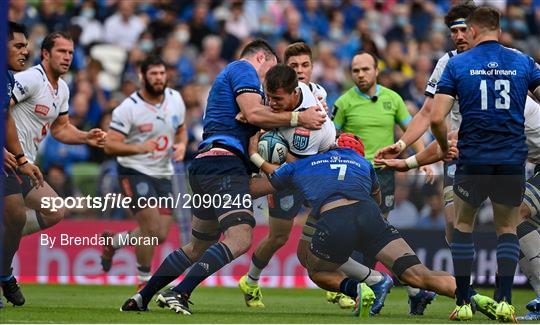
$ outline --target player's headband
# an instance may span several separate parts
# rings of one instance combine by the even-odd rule
[[[465,18],[459,18],[450,23],[450,29],[454,27],[466,27],[466,22]]]

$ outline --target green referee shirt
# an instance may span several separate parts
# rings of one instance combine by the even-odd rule
[[[399,124],[402,128],[407,126],[412,118],[408,111],[402,98],[396,92],[383,86],[377,85],[377,92],[376,90],[377,101],[373,102],[369,96],[363,93],[355,86],[338,98],[334,105],[334,116],[333,120],[336,128],[347,133],[353,133],[361,138],[365,146],[365,158],[373,163],[374,156],[377,150],[394,143],[394,130],[395,124]]]

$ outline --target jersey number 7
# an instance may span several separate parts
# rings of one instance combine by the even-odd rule
[[[344,180],[347,168],[347,165],[345,164],[330,164],[330,168],[333,169],[339,169],[338,176],[338,180]]]

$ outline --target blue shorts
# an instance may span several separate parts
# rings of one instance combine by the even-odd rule
[[[202,195],[219,196],[221,204],[212,205],[208,207],[198,206],[192,205],[192,211],[195,217],[204,220],[219,220],[221,226],[223,231],[230,226],[235,224],[246,223],[254,227],[255,225],[255,220],[253,216],[252,200],[243,200],[246,197],[250,198],[249,183],[250,176],[248,172],[247,168],[242,159],[234,155],[226,155],[224,156],[210,156],[194,159],[191,163],[188,169],[189,177],[189,183],[194,195],[204,196]],[[227,218],[222,218],[222,216],[227,216]]]
[[[525,165],[465,165],[457,163],[457,165],[453,189],[454,195],[458,195],[460,198],[474,207],[478,207],[489,197],[492,202],[504,205],[517,207],[521,205],[523,198],[525,182]]]
[[[313,254],[324,260],[338,264],[342,264],[346,262],[351,255],[353,251],[357,250],[361,252],[366,256],[376,256],[387,244],[396,239],[402,238],[398,231],[384,219],[378,206],[375,201],[370,200],[356,203],[332,209],[321,214],[315,225],[315,231],[313,235],[310,247]]]
[[[395,171],[389,168],[376,168],[375,170],[380,184],[381,194],[382,201],[381,202],[380,207],[382,214],[387,213],[394,209],[395,203]]]
[[[136,170],[118,165],[118,169],[119,181],[121,185],[122,193],[127,196],[132,198],[132,203],[130,208],[134,214],[146,208],[138,205],[139,198],[172,198],[172,185],[170,180],[166,179],[156,178],[142,173]],[[172,215],[173,205],[173,200],[160,199],[160,203],[158,209],[161,215]]]
[[[0,173],[0,182],[2,182],[4,187],[3,195],[7,196],[15,194],[22,194],[25,198],[32,188],[31,182],[28,176],[12,170],[5,170],[7,171],[2,170]]]
[[[304,199],[302,194],[298,191],[289,189],[278,191],[272,194],[268,195],[269,216],[273,218],[283,219],[288,220],[292,220],[299,213],[303,203]]]

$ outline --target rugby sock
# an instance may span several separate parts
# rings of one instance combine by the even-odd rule
[[[0,282],[7,282],[13,278],[14,276],[11,274],[7,275],[4,275],[0,276]]]
[[[151,268],[152,267],[148,266],[137,265],[138,281],[139,284],[146,282],[150,279],[151,273],[150,274]]]
[[[454,268],[454,274],[456,281],[456,303],[460,306],[464,304],[470,303],[469,292],[471,272],[475,254],[475,250],[472,233],[468,233],[462,232],[457,229],[454,229],[453,234],[453,240],[450,246]]]
[[[252,256],[252,259],[249,270],[247,274],[246,281],[249,285],[256,285],[258,282],[260,275],[265,267],[267,266],[268,262],[263,261],[256,257],[255,252]]]
[[[153,296],[154,294],[173,281],[192,265],[191,261],[181,248],[179,248],[168,255],[166,259],[162,263],[151,278],[148,281],[145,287],[139,292],[143,298],[144,305],[146,306]]]
[[[180,284],[172,289],[172,290],[182,294],[191,295],[192,291],[204,280],[230,262],[234,259],[233,255],[228,247],[223,242],[218,242],[208,248],[200,259],[194,263],[192,267]]]
[[[117,233],[113,235],[112,242],[112,246],[114,249],[118,249],[125,246],[125,243],[129,243],[129,237],[131,236],[131,232],[129,231],[122,231],[124,232]]]
[[[379,272],[371,269],[360,263],[356,261],[351,258],[349,259],[337,269],[342,272],[346,275],[360,282],[365,282],[369,286],[373,285],[379,282],[384,279],[383,275]]]
[[[505,233],[498,236],[497,245],[497,276],[499,279],[499,295],[496,300],[499,301],[505,300],[511,305],[511,294],[515,272],[519,258],[520,247],[518,238],[516,234],[509,233]]]
[[[415,297],[420,293],[421,289],[416,288],[409,286],[405,286],[407,293],[409,297]]]
[[[360,282],[356,280],[349,278],[345,278],[340,284],[340,292],[354,299],[357,297],[358,293],[357,288]]]
[[[521,251],[519,264],[521,269],[528,279],[530,284],[538,297],[540,294],[540,233],[536,227],[528,221],[523,221],[517,228],[517,233],[519,240],[520,249]]]
[[[47,228],[47,227],[39,211],[28,209],[26,211],[26,222],[24,226],[22,231],[22,235],[24,236],[35,233],[39,231]]]

